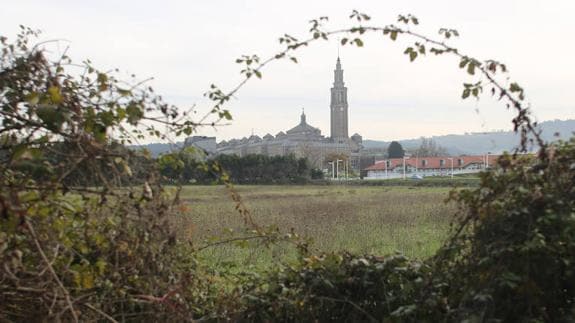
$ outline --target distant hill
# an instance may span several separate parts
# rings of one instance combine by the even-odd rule
[[[496,154],[505,151],[511,151],[519,145],[519,135],[511,131],[495,131],[493,132],[471,133],[456,135],[433,136],[431,137],[437,144],[446,148],[450,154],[454,155],[469,154],[480,154],[488,152]],[[542,130],[542,136],[545,141],[552,141],[560,139],[565,140],[573,136],[575,129],[575,120],[555,120],[542,122],[538,125]],[[363,145],[367,148],[385,148],[390,143],[385,141],[364,140]],[[399,140],[399,141],[405,149],[411,149],[419,147],[421,139],[417,139]]]
[[[511,151],[516,148],[519,142],[519,136],[511,131],[495,131],[493,132],[471,133],[455,135],[432,136],[433,140],[438,144],[446,148],[450,154],[454,155],[471,154],[482,154],[488,152],[495,154],[505,151]],[[571,137],[575,131],[575,120],[554,120],[539,123],[542,130],[543,139],[547,141],[551,141],[559,139],[567,139]],[[157,156],[183,146],[183,142],[179,142],[174,144],[155,143],[146,145],[136,146],[131,146],[131,148],[145,148],[149,150],[153,156]],[[369,149],[378,148],[386,148],[389,142],[385,141],[365,140],[363,142],[364,147]],[[420,143],[420,138],[415,139],[399,140],[399,141],[405,149],[413,149],[419,147]],[[558,138],[554,135],[558,133]]]

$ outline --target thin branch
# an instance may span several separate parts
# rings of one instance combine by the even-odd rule
[[[232,238],[224,240],[222,240],[212,243],[203,246],[195,250],[198,251],[198,252],[208,248],[233,242],[238,241],[245,241],[257,239],[261,239],[268,238],[268,236],[260,235],[255,235],[257,236],[240,237]]]
[[[84,303],[83,305],[99,314],[103,317],[107,319],[109,321],[114,323],[118,323],[119,322],[106,313],[102,311],[88,303]]]
[[[63,293],[69,308],[75,323],[79,321],[77,314],[74,309],[73,303],[71,299],[68,291],[64,285],[55,271],[50,261],[45,254],[41,245],[38,239],[34,229],[29,221],[25,221],[25,225],[33,239],[34,244],[42,259],[45,263],[49,270],[49,271],[59,286]]]
[[[346,303],[351,305],[357,310],[366,316],[370,321],[375,322],[379,322],[379,320],[378,320],[371,315],[358,305],[351,301],[346,299],[339,299],[328,297],[323,296],[319,296],[316,298],[326,300],[334,302]]]

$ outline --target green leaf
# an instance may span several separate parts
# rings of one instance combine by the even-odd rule
[[[106,91],[108,88],[108,83],[107,85],[108,80],[108,76],[104,73],[98,73],[97,80],[99,84],[98,89],[99,87],[100,92]]]
[[[462,94],[462,99],[465,99],[469,97],[470,93],[470,89],[466,88],[466,90],[465,88]]]
[[[360,38],[356,38],[354,41],[357,46],[359,47],[363,47],[363,45],[364,45],[362,40]]]
[[[25,99],[29,104],[34,105],[38,104],[39,102],[40,97],[38,93],[37,92],[33,92],[26,95]]]
[[[29,146],[21,144],[23,145],[18,145],[13,148],[12,159],[14,160],[18,160],[22,158],[26,159],[27,157],[28,159],[28,147]]]
[[[123,120],[126,116],[126,110],[122,108],[117,108],[116,111],[117,117],[119,120]]]
[[[396,30],[394,30],[390,32],[390,37],[394,42],[397,39],[398,31]]]
[[[36,114],[43,122],[46,127],[50,130],[54,131],[58,131],[64,121],[63,113],[52,106],[42,106],[36,109]]]
[[[229,111],[228,110],[224,110],[220,112],[220,117],[223,118],[227,120],[232,120],[232,117]]]
[[[106,141],[107,135],[106,131],[107,129],[106,127],[100,124],[95,124],[92,130],[94,137],[98,142],[102,143]]]
[[[468,64],[467,71],[470,75],[474,75],[475,73],[475,64],[472,62],[471,62]]]
[[[418,55],[418,53],[417,52],[412,50],[409,54],[410,58],[410,61],[413,62],[415,60]]]
[[[129,96],[133,93],[129,90],[124,89],[120,88],[117,88],[118,93],[122,96]]]
[[[128,117],[128,122],[133,125],[134,125],[142,118],[144,114],[139,105],[135,103],[130,103],[126,109],[126,113]]]
[[[114,121],[114,116],[112,112],[108,111],[103,111],[98,114],[98,115],[103,125],[107,127],[112,125]]]
[[[518,92],[522,91],[522,88],[518,85],[519,84],[514,82],[510,84],[509,91],[514,92]]]
[[[62,98],[60,90],[60,88],[56,86],[52,86],[50,87],[49,87],[48,91],[50,99],[54,104],[58,104],[62,102]]]

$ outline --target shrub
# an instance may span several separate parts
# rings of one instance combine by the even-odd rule
[[[575,320],[575,139],[547,147],[536,160],[505,155],[498,162],[500,170],[482,175],[480,187],[472,191],[465,191],[455,194],[453,198],[464,205],[456,232],[444,249],[436,256],[438,277],[447,268],[446,279],[450,284],[449,300],[453,308],[457,308],[459,317],[473,316],[477,318],[510,321],[554,321]]]
[[[150,88],[118,82],[111,74],[97,71],[86,61],[80,73],[67,73],[69,68],[76,68],[66,56],[51,61],[39,47],[29,45],[29,39],[38,33],[25,27],[13,43],[0,36],[0,119],[2,123],[0,134],[0,263],[0,320],[34,321],[40,318],[59,321],[92,321],[114,317],[129,320],[187,319],[205,314],[210,305],[213,290],[195,261],[190,248],[178,243],[171,222],[180,208],[176,194],[167,194],[158,183],[157,166],[144,155],[129,152],[121,146],[132,136],[157,133],[151,124],[141,129],[141,120],[154,121],[144,114],[150,112],[172,121],[179,114],[155,96]],[[135,171],[146,176],[138,178],[139,187],[124,186],[135,182],[125,182]],[[111,138],[110,133],[118,134],[118,141]],[[185,124],[180,129],[184,131],[193,125]],[[128,132],[125,127],[136,127]]]

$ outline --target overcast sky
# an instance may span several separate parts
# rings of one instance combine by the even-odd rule
[[[372,25],[395,23],[397,15],[411,13],[418,17],[421,24],[416,30],[435,37],[439,28],[448,27],[458,29],[462,37],[449,43],[461,50],[482,59],[494,58],[508,64],[513,79],[524,86],[538,121],[575,118],[575,44],[573,40],[575,33],[575,0],[526,1],[500,0],[466,1],[462,0],[444,1],[355,1],[217,1],[117,1],[40,1],[21,0],[5,2],[0,11],[0,33],[13,38],[20,24],[43,30],[42,39],[65,39],[73,58],[79,60],[90,58],[95,65],[104,69],[116,67],[127,73],[134,73],[142,79],[154,76],[152,86],[170,102],[185,107],[195,104],[201,109],[209,103],[201,96],[212,82],[227,90],[240,81],[239,66],[233,61],[242,54],[256,54],[266,58],[281,49],[276,39],[285,32],[301,39],[307,36],[308,19],[329,15],[328,29],[350,26],[348,15],[354,9],[370,14],[373,18]],[[349,100],[350,134],[359,133],[366,139],[393,140],[427,136],[511,128],[511,114],[503,106],[487,97],[480,101],[460,99],[462,83],[471,80],[457,65],[455,58],[429,56],[412,64],[403,53],[405,42],[390,42],[388,37],[367,36],[364,48],[342,47],[340,53]],[[232,125],[213,130],[200,128],[198,135],[216,135],[219,140],[247,136],[253,132],[260,136],[286,130],[296,125],[303,107],[306,111],[308,123],[320,128],[329,137],[329,90],[332,84],[338,45],[335,40],[315,44],[298,52],[299,64],[283,61],[274,63],[264,70],[263,79],[250,82],[228,106],[234,117]]]

